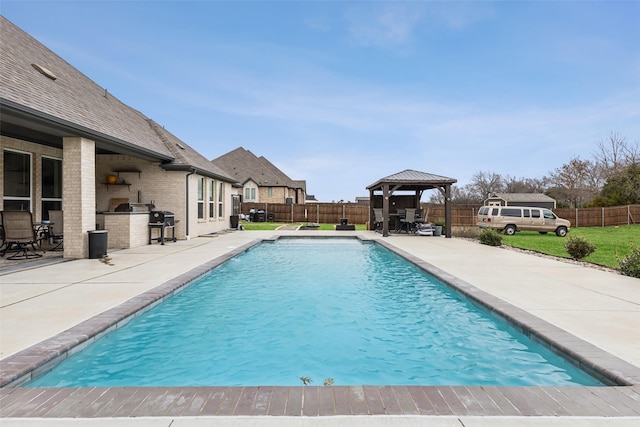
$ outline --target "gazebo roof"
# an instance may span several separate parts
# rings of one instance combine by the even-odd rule
[[[421,190],[437,188],[446,185],[456,184],[457,180],[453,178],[408,169],[394,174],[393,174],[379,180],[367,187],[367,189],[372,191],[381,189],[384,184],[392,185],[397,188],[394,190]]]

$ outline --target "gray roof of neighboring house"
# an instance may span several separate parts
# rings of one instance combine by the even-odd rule
[[[28,135],[32,141],[59,145],[62,137],[70,135],[82,136],[95,141],[97,149],[111,152],[128,154],[161,161],[170,169],[194,167],[202,174],[215,176],[224,180],[233,181],[231,177],[211,165],[209,161],[187,145],[138,111],[126,105],[39,42],[0,15],[0,104],[2,111],[3,133]],[[181,144],[185,150],[175,151],[175,144]]]
[[[508,202],[512,201],[533,202],[554,202],[554,199],[542,193],[494,193],[487,198],[499,198],[504,200]]]
[[[293,184],[294,182],[294,186],[293,188],[301,189],[305,191],[306,193],[306,180],[292,180]]]
[[[254,181],[258,186],[285,187],[297,189],[301,188],[305,189],[306,185],[306,181],[295,181],[291,179],[279,169],[265,158],[255,156],[251,151],[247,150],[242,147],[237,148],[211,161],[212,164],[224,170],[227,174],[243,184],[250,180]]]

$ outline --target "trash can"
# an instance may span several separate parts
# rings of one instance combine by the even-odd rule
[[[108,237],[108,230],[91,230],[93,231],[88,231],[89,235],[89,259],[97,259],[102,258],[107,255]]]
[[[348,223],[348,218],[340,218],[340,225],[347,225]]]
[[[267,215],[267,221],[270,222],[274,222],[275,220],[275,214],[273,212],[269,212]]]
[[[258,210],[255,215],[254,221],[255,220],[257,222],[265,222],[266,219],[265,212],[264,210]]]
[[[230,226],[232,229],[236,229],[238,228],[239,220],[239,216],[237,215],[231,215],[230,218]]]

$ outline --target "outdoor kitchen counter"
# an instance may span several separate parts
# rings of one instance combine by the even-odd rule
[[[149,212],[103,212],[104,218],[104,229],[108,230],[108,249],[127,249],[148,245],[148,234]]]

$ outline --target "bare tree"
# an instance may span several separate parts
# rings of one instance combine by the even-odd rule
[[[566,202],[572,207],[582,206],[586,202],[590,200],[597,195],[600,188],[594,185],[594,181],[599,181],[593,177],[597,173],[594,163],[587,160],[583,160],[578,157],[574,157],[568,163],[563,165],[552,173],[550,178],[554,181],[555,187],[550,191],[556,198],[560,198]]]
[[[453,204],[459,204],[472,205],[477,204],[482,205],[484,201],[484,198],[480,197],[472,190],[470,185],[468,184],[462,187],[453,185],[451,191],[451,200]],[[438,204],[444,204],[444,197],[440,191],[432,193],[429,199],[429,203]]]
[[[508,193],[544,193],[548,186],[548,179],[544,178],[540,179],[536,178],[520,178],[512,177],[507,175],[507,176],[503,178],[504,186],[504,191]]]
[[[613,176],[623,173],[628,166],[639,163],[640,159],[640,150],[638,141],[632,144],[627,142],[626,138],[620,135],[616,132],[611,132],[607,140],[602,140],[597,143],[598,150],[593,156],[597,167],[601,176],[600,188],[605,180]]]
[[[488,197],[492,193],[504,191],[504,185],[502,176],[494,172],[483,172],[481,171],[474,174],[470,186],[470,190],[472,190],[475,195],[483,200]]]

